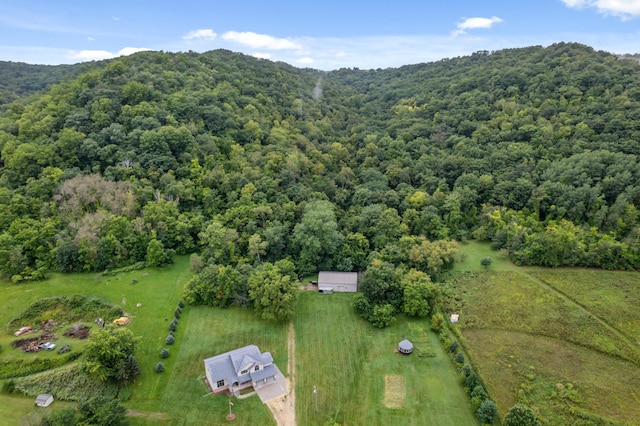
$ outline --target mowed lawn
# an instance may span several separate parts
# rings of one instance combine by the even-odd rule
[[[459,313],[464,346],[482,377],[492,398],[497,402],[501,414],[517,402],[527,403],[537,411],[545,424],[555,425],[574,424],[585,420],[589,424],[640,424],[640,393],[636,390],[640,379],[637,345],[607,324],[608,312],[628,309],[625,294],[629,287],[612,285],[611,271],[562,270],[527,272],[522,269],[518,272],[478,272],[451,276],[448,281],[453,291],[446,310]],[[555,287],[564,289],[561,294]]]
[[[225,395],[207,395],[209,391],[204,382],[204,359],[246,345],[255,344],[263,351],[271,352],[275,363],[286,376],[288,355],[287,350],[287,324],[276,324],[258,319],[252,309],[232,308],[193,307],[186,311],[188,318],[180,323],[184,334],[179,352],[171,354],[175,361],[171,369],[161,373],[170,379],[163,396],[160,409],[167,414],[166,424],[175,425],[209,425],[226,423],[225,417],[229,412],[229,398]],[[258,396],[254,395],[245,399],[232,398],[233,405],[232,409],[237,417],[233,423],[239,425],[276,425],[266,405],[262,403]],[[149,425],[158,423],[151,415],[146,419]]]
[[[296,392],[297,420],[300,425],[323,425],[331,418],[345,425],[478,425],[451,360],[429,328],[427,320],[409,320],[401,316],[392,326],[382,330],[374,328],[355,314],[351,308],[352,294],[339,293],[320,295],[315,292],[302,292],[299,298],[294,319],[296,339]],[[414,339],[415,353],[406,357],[395,352],[399,341],[406,337]],[[434,357],[420,357],[418,352],[432,352]],[[314,385],[318,391],[314,395]]]

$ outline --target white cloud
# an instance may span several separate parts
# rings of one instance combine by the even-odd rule
[[[272,55],[268,53],[263,53],[257,52],[250,55],[252,56],[259,59],[265,59],[270,60],[272,57]]]
[[[96,40],[95,39],[94,37],[93,37],[87,37],[87,41],[91,42]]]
[[[193,40],[214,41],[218,35],[212,29],[200,29],[191,31],[182,37],[185,40]]]
[[[471,18],[465,18],[462,22],[457,24],[457,29],[451,34],[455,35],[466,34],[466,30],[473,29],[482,28],[487,29],[491,28],[494,24],[499,23],[504,21],[501,18],[494,16],[490,18],[475,17]]]
[[[81,51],[69,50],[67,53],[67,57],[70,59],[80,61],[92,61],[97,60],[110,59],[121,56],[127,56],[137,52],[144,51],[148,51],[152,49],[144,48],[126,47],[115,53],[104,50],[79,50]]]
[[[245,32],[227,31],[221,37],[225,40],[235,42],[255,49],[258,48],[274,50],[285,50],[300,49],[303,47],[299,44],[294,42],[289,39],[278,38],[268,35],[251,32]]]
[[[296,60],[295,62],[299,64],[307,65],[311,64],[315,62],[313,58],[308,57],[304,57]]]
[[[629,19],[633,17],[640,16],[640,0],[561,0],[567,7],[579,9],[582,8],[597,8],[600,14],[618,16],[624,19]]]

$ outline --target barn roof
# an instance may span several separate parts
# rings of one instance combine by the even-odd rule
[[[355,272],[342,272],[320,271],[318,278],[318,282],[324,284],[350,284],[357,285],[358,279],[358,274]]]

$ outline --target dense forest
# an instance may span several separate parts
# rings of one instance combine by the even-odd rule
[[[559,43],[551,46],[503,50],[392,69],[322,71],[301,69],[226,51],[175,53],[150,52],[74,67],[21,67],[21,78],[4,78],[13,67],[0,66],[4,108],[0,120],[0,273],[16,282],[44,277],[47,271],[96,271],[140,265],[161,265],[171,261],[171,254],[200,253],[191,260],[200,272],[186,291],[192,302],[214,304],[246,303],[257,297],[256,276],[285,292],[289,277],[329,268],[364,272],[365,295],[370,302],[402,309],[402,290],[419,281],[424,299],[429,299],[428,284],[453,265],[456,243],[470,238],[490,240],[496,249],[504,249],[517,265],[578,266],[634,270],[640,266],[640,229],[637,206],[640,200],[640,64],[578,44]],[[265,312],[265,317],[280,317],[282,313]]]

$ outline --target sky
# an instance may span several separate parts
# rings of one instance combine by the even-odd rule
[[[283,61],[295,66],[327,70],[356,67],[362,69],[388,68],[468,55],[479,50],[495,50],[536,45],[546,46],[558,42],[577,42],[614,53],[640,53],[640,0],[367,0],[267,0],[185,0],[181,1],[113,0],[106,1],[44,0],[0,0],[0,60],[38,64],[67,64],[118,57],[144,50],[172,52],[185,51],[202,52],[221,48],[275,61]]]

